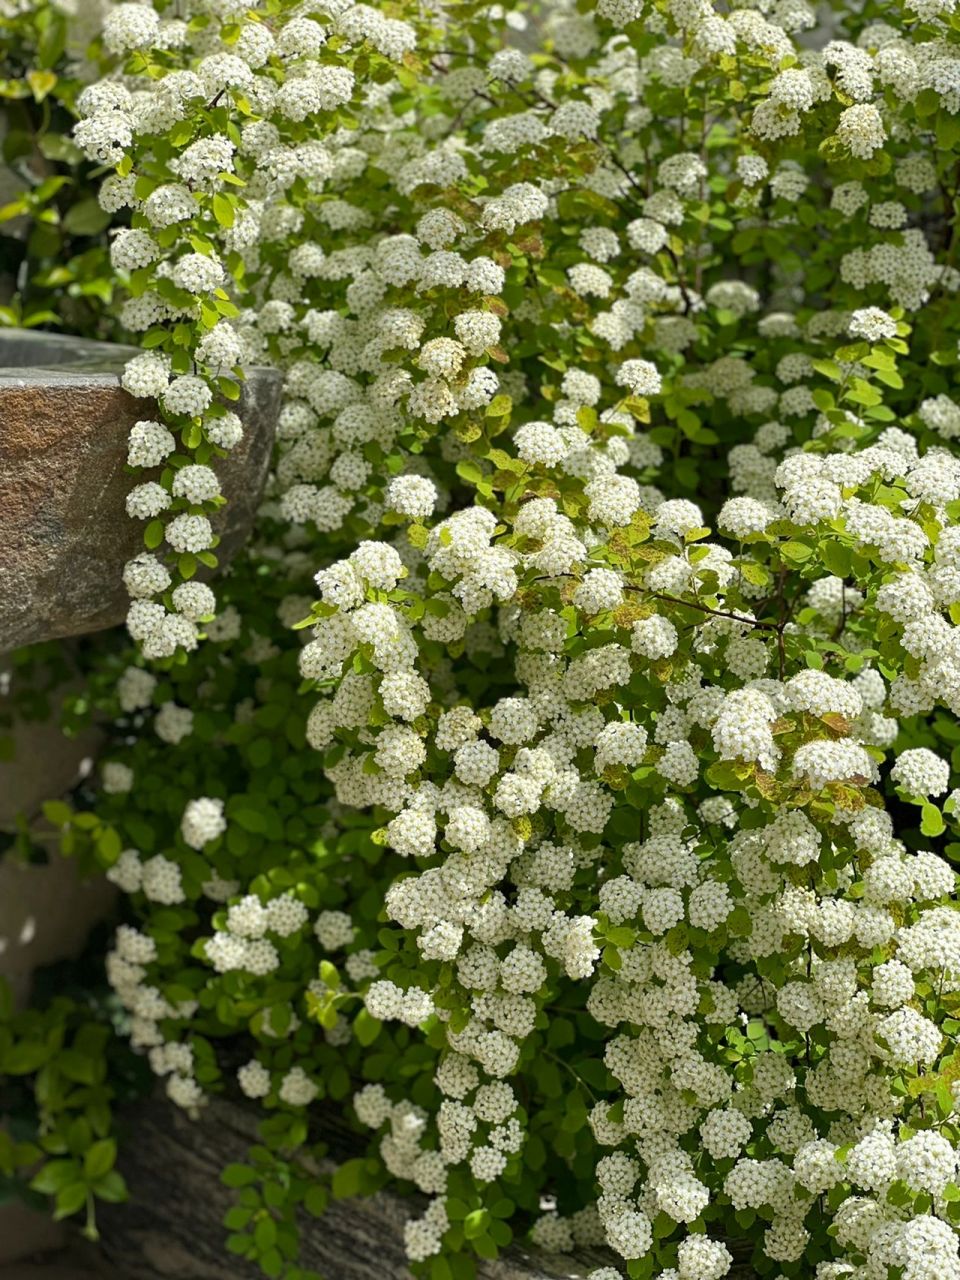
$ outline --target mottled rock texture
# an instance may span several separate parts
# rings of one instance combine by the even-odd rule
[[[156,404],[130,396],[120,387],[120,370],[132,349],[55,335],[0,330],[0,649],[98,630],[122,621],[128,602],[121,578],[123,564],[142,549],[142,524],[125,515],[125,496],[135,481],[125,466],[127,434],[135,420],[156,416]],[[267,473],[279,405],[281,375],[268,368],[250,369],[238,410],[245,426],[244,440],[228,457],[216,463],[227,503],[214,522],[223,540],[217,551],[222,565],[239,548],[250,528]]]
[[[226,1163],[245,1160],[249,1145],[257,1140],[257,1111],[216,1097],[194,1122],[164,1099],[136,1104],[124,1117],[129,1130],[121,1132],[119,1164],[130,1187],[130,1202],[98,1208],[102,1252],[122,1280],[255,1280],[262,1272],[225,1250],[222,1218],[236,1196],[221,1185],[219,1176]],[[333,1200],[321,1219],[303,1219],[302,1264],[330,1280],[411,1280],[403,1246],[403,1224],[423,1209],[426,1197],[402,1197],[385,1190],[370,1197]],[[600,1251],[576,1256],[537,1256],[517,1245],[496,1261],[479,1262],[478,1280],[571,1280],[615,1259]],[[362,1141],[346,1127],[336,1111],[319,1105],[310,1111],[331,1156],[324,1167],[358,1156]]]

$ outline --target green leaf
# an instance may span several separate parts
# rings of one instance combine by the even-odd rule
[[[23,1075],[35,1072],[50,1058],[54,1051],[44,1043],[35,1041],[22,1041],[13,1045],[0,1055],[0,1074]]]
[[[472,1258],[463,1253],[457,1253],[448,1256],[448,1260],[453,1276],[453,1280],[476,1280],[476,1269]]]
[[[823,376],[834,382],[839,382],[842,378],[842,374],[839,366],[835,361],[827,359],[817,359],[812,361],[813,368]]]
[[[108,227],[112,216],[101,208],[97,200],[92,198],[80,202],[68,209],[63,218],[63,226],[70,234],[89,236],[97,235]]]
[[[753,922],[750,912],[746,907],[741,905],[735,908],[728,918],[726,924],[729,933],[735,937],[747,937],[751,934]]]
[[[845,578],[849,576],[851,569],[852,554],[849,548],[835,541],[825,540],[820,543],[819,549],[820,555],[829,573],[836,577]]]
[[[67,1186],[73,1183],[80,1177],[81,1171],[80,1161],[73,1159],[59,1159],[48,1162],[33,1178],[30,1183],[31,1189],[47,1194],[57,1194]]]
[[[257,1180],[257,1173],[252,1167],[239,1163],[231,1163],[226,1166],[221,1174],[221,1183],[230,1188],[241,1188],[251,1184]]]
[[[871,349],[868,343],[861,341],[840,347],[836,352],[836,358],[845,363],[850,363],[858,361],[869,354]]]
[[[924,88],[917,96],[914,102],[914,108],[918,116],[922,117],[935,114],[940,106],[940,94],[933,88]]]
[[[447,1211],[447,1215],[451,1222],[463,1221],[466,1217],[469,1210],[466,1204],[461,1200],[454,1196],[448,1198],[446,1207]]]
[[[193,136],[195,126],[191,120],[184,120],[174,125],[170,131],[169,136],[170,142],[176,147],[182,147],[189,143]]]
[[[320,1184],[313,1184],[307,1190],[303,1198],[303,1204],[306,1211],[314,1217],[321,1217],[326,1210],[329,1198],[326,1188]]]
[[[505,1248],[512,1242],[514,1233],[510,1226],[505,1221],[491,1221],[488,1228],[488,1234],[495,1244],[500,1248]]]
[[[464,1233],[467,1239],[475,1239],[484,1234],[492,1216],[487,1209],[481,1208],[468,1213],[464,1221]]]
[[[512,400],[509,395],[501,393],[495,396],[485,410],[485,416],[491,418],[498,418],[507,416],[512,411]]]
[[[147,526],[144,532],[144,543],[148,550],[153,550],[160,546],[164,537],[164,526],[162,521],[158,519],[154,519]]]
[[[61,1051],[57,1057],[57,1065],[67,1079],[82,1084],[92,1085],[96,1083],[98,1063],[96,1059],[86,1056],[75,1048],[70,1048]]]
[[[267,820],[265,815],[261,810],[254,808],[239,808],[230,810],[229,817],[245,830],[253,834],[265,834],[267,830]]]
[[[380,1032],[382,1025],[381,1021],[373,1017],[364,1007],[357,1015],[354,1021],[353,1030],[359,1044],[363,1047],[368,1047],[375,1041]]]
[[[215,308],[219,315],[230,318],[234,318],[239,315],[239,308],[232,302],[227,299],[217,299],[214,304]]]
[[[258,1250],[265,1251],[270,1249],[275,1245],[277,1238],[277,1223],[272,1217],[264,1217],[258,1221],[254,1230],[254,1240]]]
[[[59,827],[68,825],[72,819],[73,811],[69,804],[59,800],[53,800],[43,803],[42,810],[44,817],[52,824]]]
[[[84,157],[82,151],[67,135],[48,133],[41,135],[37,141],[37,146],[40,152],[45,158],[73,165],[80,163]]]
[[[771,581],[771,575],[765,566],[753,561],[742,561],[739,566],[739,572],[745,580],[755,586],[766,587]]]
[[[936,123],[936,141],[938,150],[952,152],[960,141],[960,118],[944,109],[940,109]]]
[[[780,545],[779,551],[782,559],[791,564],[799,565],[805,563],[813,554],[813,548],[805,543],[794,541],[788,541]]]
[[[334,1172],[331,1183],[332,1194],[335,1199],[342,1199],[352,1197],[360,1193],[364,1176],[366,1161],[361,1158],[354,1158],[343,1163]]]
[[[20,199],[6,203],[0,207],[0,224],[29,212],[29,206],[25,198]],[[16,326],[19,322],[17,312],[4,307],[4,312],[10,314],[9,325]]]
[[[888,386],[894,389],[902,389],[904,385],[902,377],[895,370],[883,369],[879,369],[875,371],[878,380]]]
[[[817,388],[812,393],[812,398],[817,408],[825,412],[835,407],[835,401],[833,395],[824,388]]]
[[[122,851],[123,843],[119,834],[114,827],[105,827],[98,834],[96,840],[96,848],[102,862],[111,866],[117,859]]]
[[[218,192],[213,198],[212,204],[214,216],[218,223],[225,228],[232,228],[235,222],[235,212],[233,203],[230,198]]]
[[[69,1184],[56,1195],[55,1205],[54,1220],[60,1220],[77,1212],[87,1204],[88,1188],[84,1182],[80,1181]]]
[[[483,472],[477,463],[469,460],[463,460],[457,463],[456,470],[458,476],[469,484],[477,484],[483,477]]]
[[[58,77],[56,73],[51,70],[31,70],[27,72],[26,78],[35,99],[38,103],[44,100],[57,84]]]
[[[282,1274],[283,1268],[283,1259],[278,1249],[271,1248],[261,1254],[258,1260],[262,1271],[269,1277],[278,1277]]]
[[[494,1242],[489,1235],[482,1235],[472,1241],[472,1246],[478,1256],[486,1259],[493,1260],[499,1257],[499,1250]]]
[[[111,1138],[104,1138],[94,1143],[89,1147],[84,1156],[84,1173],[88,1181],[94,1181],[100,1179],[112,1169],[116,1159],[116,1141]]]
[[[921,833],[927,837],[936,837],[943,833],[946,827],[941,811],[935,804],[928,802],[923,804],[921,812]]]
[[[110,1203],[121,1203],[127,1199],[127,1186],[122,1176],[117,1170],[113,1169],[95,1182],[93,1189],[96,1197]]]

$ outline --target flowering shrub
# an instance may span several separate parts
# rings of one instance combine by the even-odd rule
[[[145,551],[126,567],[133,648],[93,665],[88,698],[114,716],[115,733],[91,810],[47,806],[70,852],[92,847],[131,905],[106,964],[131,1037],[179,1106],[198,1113],[212,1093],[234,1087],[268,1111],[250,1161],[224,1172],[238,1193],[227,1246],[274,1276],[297,1277],[297,1211],[322,1212],[329,1189],[311,1170],[320,1098],[349,1108],[380,1160],[349,1162],[332,1178],[333,1195],[368,1190],[390,1178],[431,1198],[405,1234],[415,1274],[460,1280],[523,1232],[548,1251],[606,1243],[613,1261],[592,1279],[720,1280],[739,1257],[766,1276],[922,1280],[957,1276],[960,921],[953,904],[960,696],[960,409],[955,401],[960,27],[949,0],[816,13],[804,0],[719,12],[704,4],[611,0],[534,15],[462,3],[437,13],[332,2],[108,4],[73,137],[104,176],[98,202],[116,221],[109,248],[126,329],[142,336],[123,385],[156,405],[130,433],[131,517],[144,522]],[[286,372],[275,464],[252,544],[214,588],[218,459],[240,439],[242,370],[260,361]]]

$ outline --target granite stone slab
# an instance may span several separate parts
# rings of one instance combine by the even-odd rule
[[[142,525],[125,514],[125,494],[141,479],[155,478],[155,472],[140,472],[136,480],[126,467],[127,436],[135,420],[157,416],[155,402],[131,397],[120,385],[120,371],[135,348],[16,329],[0,331],[0,652],[21,645],[99,630],[123,621],[129,602],[121,578],[124,563],[142,549]],[[217,553],[223,565],[237,551],[250,531],[267,474],[279,408],[282,374],[265,366],[249,368],[238,410],[244,425],[244,439],[228,456],[215,464],[228,502],[213,521],[222,541]]]

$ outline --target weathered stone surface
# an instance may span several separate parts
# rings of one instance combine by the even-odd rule
[[[0,650],[38,641],[98,630],[122,621],[128,602],[121,578],[124,562],[142,549],[142,525],[125,515],[125,497],[135,481],[125,471],[127,433],[135,421],[156,415],[155,403],[130,396],[120,387],[120,371],[132,348],[19,330],[0,331]],[[246,428],[243,442],[225,459],[216,464],[228,502],[214,522],[223,540],[217,552],[223,564],[241,545],[250,528],[266,476],[279,408],[281,374],[269,368],[252,368],[238,410]]]
[[[0,1206],[0,1274],[4,1280],[21,1280],[18,1267],[13,1265],[20,1259],[64,1248],[68,1238],[68,1230],[63,1223],[55,1223],[50,1216],[38,1210],[31,1209],[19,1202],[14,1201]],[[23,1280],[41,1280],[39,1273],[40,1268],[24,1267]],[[48,1280],[57,1280],[55,1276]]]
[[[83,680],[77,677],[55,685],[48,693],[48,705],[52,712],[47,718],[27,720],[13,715],[11,725],[1,732],[13,743],[0,762],[0,831],[13,830],[20,815],[31,821],[38,815],[44,801],[60,797],[73,788],[80,779],[89,773],[104,739],[103,730],[92,725],[70,738],[60,728],[59,710],[67,696],[83,688]],[[6,674],[4,657],[0,654],[0,689]],[[5,699],[0,692],[0,715],[6,712]],[[14,673],[10,677],[15,684],[18,676]],[[68,653],[70,646],[61,646]]]
[[[105,916],[117,896],[114,886],[102,877],[82,878],[74,861],[54,854],[49,863],[25,865],[8,857],[0,862],[0,975],[10,984],[16,1005],[28,1004],[31,978],[36,968],[80,954],[92,926]]]
[[[192,1121],[165,1099],[137,1105],[126,1114],[128,1129],[120,1138],[120,1165],[130,1187],[131,1203],[105,1206],[98,1210],[103,1254],[123,1280],[253,1280],[260,1270],[225,1251],[222,1215],[236,1201],[218,1180],[225,1164],[244,1159],[249,1145],[256,1140],[257,1112],[219,1099],[211,1102],[198,1121]],[[383,1192],[367,1198],[334,1200],[321,1218],[304,1220],[302,1264],[333,1280],[411,1280],[403,1248],[403,1224],[426,1203]],[[535,1256],[520,1247],[508,1250],[499,1260],[479,1264],[478,1280],[560,1280],[587,1275],[591,1269],[614,1260],[600,1251],[576,1256]],[[332,1112],[322,1112],[322,1136],[336,1162],[356,1156],[358,1140]]]

